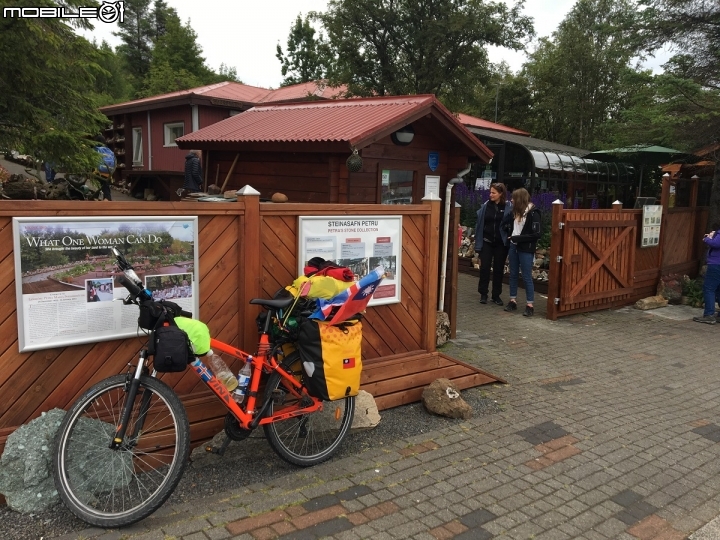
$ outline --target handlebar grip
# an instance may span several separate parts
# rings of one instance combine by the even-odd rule
[[[123,275],[118,277],[118,282],[126,288],[133,297],[139,296],[143,291],[139,286],[125,276]]]
[[[182,310],[181,309],[180,316],[188,318],[192,318],[192,313]]]

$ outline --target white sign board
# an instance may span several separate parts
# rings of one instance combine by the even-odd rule
[[[402,216],[303,216],[299,217],[298,275],[302,275],[304,267],[308,261],[314,257],[319,257],[350,268],[358,280],[378,266],[384,266],[386,275],[374,294],[369,306],[399,303],[401,291]]]
[[[197,217],[116,217],[85,217],[13,218],[13,229],[19,348],[21,352],[137,336],[139,308],[135,305],[122,305],[128,291],[118,283],[115,259],[109,248],[116,247],[134,267],[145,287],[151,291],[154,298],[170,300],[195,316],[199,315]]]
[[[440,198],[440,176],[435,176],[425,175],[425,191],[424,198]]]
[[[643,208],[643,221],[641,247],[654,247],[659,245],[660,233],[662,217],[662,205],[645,205]]]

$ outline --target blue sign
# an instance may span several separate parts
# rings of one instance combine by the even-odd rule
[[[428,157],[428,163],[430,170],[434,172],[437,168],[439,164],[439,153],[437,152],[429,152]]]

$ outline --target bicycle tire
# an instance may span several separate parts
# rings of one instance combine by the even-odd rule
[[[273,449],[282,459],[292,464],[303,467],[313,466],[329,459],[340,446],[348,433],[353,421],[355,401],[355,397],[347,397],[340,400],[323,402],[324,410],[263,425],[266,438]],[[274,396],[267,415],[272,415],[279,408],[297,404],[297,398],[291,394],[282,390],[284,383],[282,377],[277,373],[272,373],[268,379],[265,392],[268,397],[277,390],[281,391]],[[283,362],[282,367],[289,371],[291,366],[300,360],[299,354],[295,351]],[[302,379],[305,376],[301,367],[292,371]],[[280,398],[283,403],[277,403]]]
[[[179,483],[188,461],[190,442],[189,425],[184,406],[173,390],[164,383],[152,377],[142,376],[130,419],[124,446],[115,450],[109,448],[126,399],[126,375],[117,375],[99,382],[84,393],[67,412],[56,435],[54,458],[54,478],[56,489],[67,508],[80,519],[95,526],[106,528],[126,526],[139,521],[150,515],[164,503]],[[139,405],[145,390],[151,392],[148,413],[138,440],[132,440],[133,428],[139,412]]]

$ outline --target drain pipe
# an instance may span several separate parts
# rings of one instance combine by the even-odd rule
[[[441,269],[440,296],[438,306],[438,311],[441,312],[444,310],[444,299],[446,278],[447,262],[447,254],[449,231],[449,215],[452,190],[455,185],[462,182],[462,177],[466,175],[472,168],[468,167],[458,173],[456,177],[449,181],[446,189],[445,210],[445,214],[443,234],[442,263]]]

